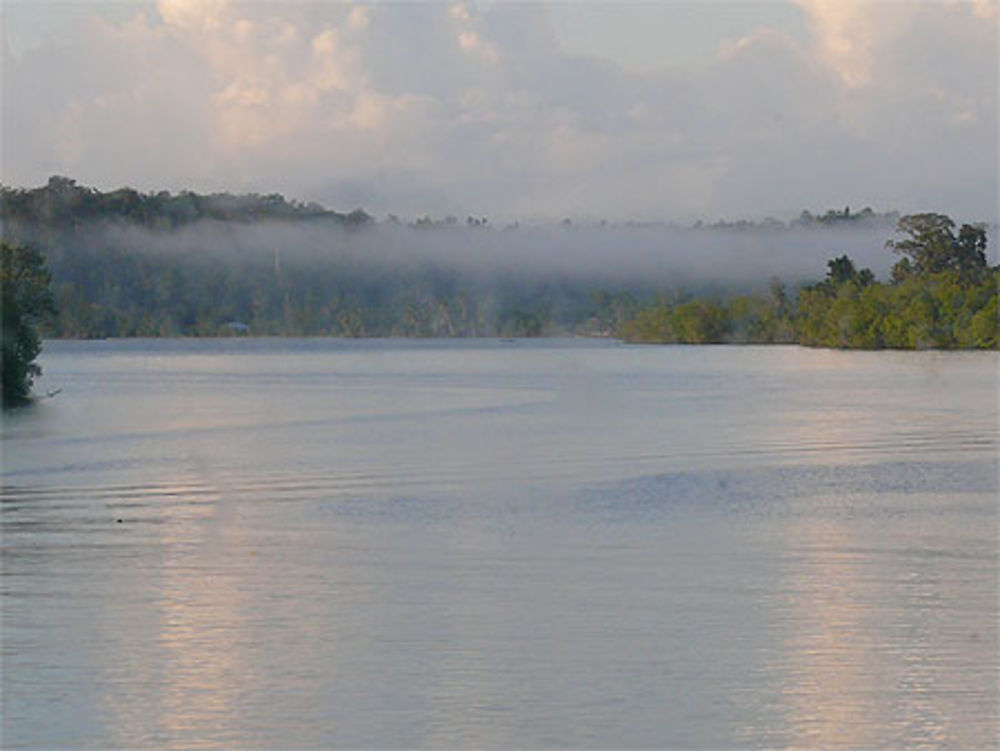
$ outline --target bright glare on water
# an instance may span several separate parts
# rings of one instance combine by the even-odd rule
[[[633,347],[594,341],[421,341],[235,340],[48,342],[38,392],[62,392],[3,418],[2,743],[5,748],[640,747],[990,747],[998,738],[997,354],[993,353],[860,353],[780,347]]]

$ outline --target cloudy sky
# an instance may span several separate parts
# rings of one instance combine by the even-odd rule
[[[34,186],[59,173],[104,189],[120,187],[274,192],[347,210],[359,205],[378,215],[485,215],[495,219],[699,219],[778,216],[842,206],[946,211],[960,220],[995,220],[998,200],[998,0],[879,2],[848,0],[617,3],[561,2],[352,3],[209,0],[163,0],[116,3],[3,0],[2,180],[7,185]]]

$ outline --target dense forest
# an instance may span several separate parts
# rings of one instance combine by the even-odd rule
[[[779,281],[774,279],[767,295],[740,296],[725,300],[694,299],[678,302],[663,300],[642,309],[624,324],[620,333],[626,340],[638,342],[717,343],[798,343],[809,346],[872,349],[913,349],[998,348],[998,291],[1000,267],[989,267],[986,254],[987,236],[984,226],[963,224],[956,237],[953,220],[940,214],[928,213],[900,217],[896,230],[905,238],[887,241],[887,246],[900,255],[888,282],[879,283],[870,269],[858,269],[847,254],[828,261],[826,279],[803,287],[792,301]]]
[[[998,345],[998,290],[1000,271],[987,269],[973,280],[951,270],[915,275],[881,284],[866,270],[857,271],[847,255],[830,261],[826,280],[803,289],[792,299],[777,279],[767,295],[738,296],[727,299],[692,299],[676,302],[664,299],[638,310],[622,327],[618,334],[628,341],[655,343],[797,343],[809,346],[866,349],[996,349]]]
[[[360,209],[345,214],[271,195],[138,193],[130,188],[104,193],[59,176],[37,189],[0,188],[0,215],[5,240],[39,248],[51,273],[55,310],[44,329],[46,336],[75,338],[248,335],[452,337],[463,336],[531,336],[565,334],[617,336],[636,342],[702,342],[799,343],[815,346],[875,348],[996,348],[998,269],[987,264],[985,227],[965,224],[956,232],[952,220],[940,214],[896,215],[846,209],[814,214],[807,211],[788,224],[775,220],[699,223],[685,231],[725,238],[749,236],[767,239],[794,232],[834,232],[846,227],[866,227],[888,238],[886,253],[900,256],[885,283],[844,255],[829,261],[826,278],[812,283],[794,278],[788,287],[777,278],[757,289],[682,279],[676,272],[619,274],[582,273],[566,267],[532,267],[506,258],[510,238],[526,232],[514,226],[494,228],[485,217],[377,221]],[[354,240],[437,243],[479,232],[498,239],[490,264],[474,267],[461,258],[408,255],[405,246],[387,261]],[[613,269],[616,259],[612,247],[600,261]]]
[[[633,304],[630,294],[611,296],[559,275],[534,275],[500,267],[488,276],[454,265],[398,258],[396,264],[347,250],[334,252],[317,241],[318,249],[281,247],[292,240],[299,247],[320,236],[342,238],[371,230],[374,220],[361,210],[343,214],[269,195],[142,194],[128,188],[105,194],[55,176],[41,189],[0,189],[0,212],[5,240],[40,248],[50,268],[57,313],[47,324],[46,335],[58,338],[86,338],[232,335],[453,337],[460,336],[534,336],[587,329],[609,333],[618,327]],[[415,232],[445,229],[460,224],[452,217],[438,222],[424,217],[408,226]],[[485,217],[471,217],[462,225],[492,232]],[[387,226],[400,221],[389,216]]]

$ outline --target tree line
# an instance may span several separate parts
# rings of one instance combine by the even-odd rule
[[[379,337],[541,336],[583,330],[613,334],[630,304],[597,294],[590,284],[553,275],[539,276],[518,269],[492,274],[489,279],[445,264],[423,263],[393,265],[374,258],[329,252],[281,253],[281,249],[240,248],[227,254],[209,246],[204,236],[190,252],[158,251],[156,239],[175,237],[186,228],[213,227],[227,244],[226,228],[243,225],[272,228],[283,223],[330,233],[364,232],[375,220],[361,209],[344,214],[272,195],[139,193],[129,188],[103,193],[57,175],[39,189],[0,188],[0,218],[7,241],[40,249],[51,273],[55,312],[45,320],[44,335],[55,338],[85,338],[252,335]],[[487,217],[469,217],[463,224],[451,217],[439,222],[423,217],[411,225],[415,230],[465,226],[490,231]],[[399,218],[389,217],[386,224],[400,224]]]
[[[115,220],[150,229],[167,231],[206,220],[247,223],[264,220],[314,221],[323,220],[349,226],[364,226],[374,219],[360,208],[345,214],[329,210],[317,204],[286,200],[281,194],[253,194],[237,195],[226,193],[203,195],[191,191],[143,193],[127,187],[107,192],[79,185],[75,180],[62,176],[52,176],[45,186],[29,189],[0,186],[0,220],[4,221],[5,231],[32,228],[54,230],[82,227],[89,222]]]
[[[343,214],[316,203],[290,200],[279,194],[236,194],[228,193],[200,194],[186,189],[175,194],[165,190],[144,193],[128,187],[106,192],[79,184],[72,178],[56,175],[38,188],[22,188],[0,185],[0,220],[9,231],[33,229],[62,230],[81,227],[97,221],[114,221],[158,231],[171,231],[203,221],[250,223],[268,220],[326,222],[350,228],[363,228],[377,223],[377,219],[359,207]],[[843,228],[867,225],[892,225],[900,218],[897,212],[879,213],[868,207],[853,211],[848,207],[817,213],[803,210],[798,217],[786,223],[775,218],[704,221],[695,222],[690,229],[745,231],[776,231],[800,228]],[[423,216],[410,222],[390,213],[380,222],[387,225],[403,225],[420,229],[443,229],[465,227],[486,229],[493,227],[488,217],[468,215],[463,221],[453,215],[440,218]],[[679,227],[673,223],[629,220],[619,224],[601,219],[593,224],[600,227]],[[567,228],[574,225],[569,218],[560,223]],[[518,222],[505,225],[504,229],[518,228]]]
[[[893,265],[890,280],[880,283],[870,269],[858,269],[847,254],[830,260],[824,280],[803,286],[792,299],[778,279],[773,280],[767,295],[739,296],[728,299],[662,299],[637,311],[623,326],[619,334],[628,341],[671,343],[797,343],[808,346],[871,349],[996,349],[998,345],[998,285],[1000,281],[1000,266],[989,267],[986,254],[987,238],[985,226],[965,224],[955,234],[955,222],[943,214],[925,213],[900,217],[896,231],[904,237],[888,241],[886,246],[902,257]]]

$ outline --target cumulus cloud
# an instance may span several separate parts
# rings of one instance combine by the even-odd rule
[[[809,39],[795,39],[767,27],[720,43],[718,56],[699,70],[629,73],[611,61],[568,54],[561,50],[545,5],[497,3],[482,11],[473,4],[354,4],[238,3],[231,0],[162,0],[123,24],[95,16],[68,33],[16,56],[4,51],[3,171],[5,183],[37,184],[57,172],[103,187],[274,190],[344,208],[361,205],[374,212],[399,214],[674,218],[779,214],[848,203],[905,210],[941,209],[972,219],[992,217],[997,203],[997,1],[892,4],[844,0],[794,0],[808,19]]]
[[[854,87],[865,85],[871,81],[873,64],[872,53],[879,36],[885,33],[887,26],[878,19],[879,9],[862,0],[796,0],[798,4],[808,13],[814,30],[815,46],[819,58],[834,70],[847,86]]]

